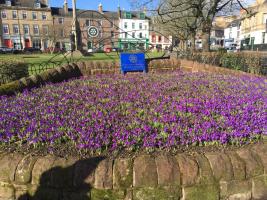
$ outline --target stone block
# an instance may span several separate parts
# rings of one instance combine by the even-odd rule
[[[222,180],[228,181],[233,179],[234,175],[234,174],[230,159],[226,154],[222,153],[218,154],[219,153],[207,153],[205,154],[208,159],[212,169],[214,176],[215,177],[217,181]]]
[[[124,200],[125,198],[125,192],[120,190],[106,190],[92,189],[91,192],[91,196],[90,200]]]
[[[118,188],[130,188],[133,184],[133,161],[134,160],[125,158],[126,159],[117,159],[114,161],[113,178],[113,188],[117,189]]]
[[[143,188],[134,188],[133,193],[133,199],[136,200],[171,200],[175,199],[179,200],[181,197],[181,189],[178,187],[162,187],[156,188],[150,187],[147,187]]]
[[[38,187],[35,187],[29,188],[27,196],[28,195],[30,196],[30,200],[54,200],[61,199],[59,198],[63,195],[61,190],[56,189],[48,188],[42,186]]]
[[[194,158],[190,156],[187,156],[183,154],[181,154],[176,157],[179,165],[181,175],[182,185],[187,186],[193,185],[196,183],[198,175],[198,165]]]
[[[9,182],[7,183],[14,181],[15,177],[16,167],[17,169],[18,164],[21,160],[22,159],[22,155],[18,154],[5,154],[0,160],[0,181],[3,182]]]
[[[74,168],[74,164],[76,161],[75,159],[71,158],[67,159],[61,158],[57,158],[54,162],[52,166],[52,168],[45,172],[42,176],[45,177],[46,175],[49,177],[51,177],[51,186],[54,188],[72,188],[73,184]]]
[[[37,159],[37,157],[33,156],[29,154],[30,155],[25,156],[19,163],[16,170],[15,178],[15,182],[18,184],[26,184],[31,182],[31,178],[32,172],[33,167]]]
[[[242,160],[241,159],[235,152],[229,152],[225,153],[227,154],[231,161],[232,167],[233,167],[234,179],[237,180],[244,180],[246,177],[246,167],[244,161]]]
[[[239,196],[246,196],[249,194],[250,198],[251,196],[251,187],[252,189],[251,181],[245,180],[236,180],[232,181],[228,181],[230,182],[222,181],[220,183],[220,195],[221,199],[226,199],[231,197],[232,198],[236,198]]]
[[[267,198],[267,175],[262,176],[256,177],[252,179],[252,194],[253,200],[266,200]]]
[[[170,185],[174,186],[176,185],[180,186],[180,172],[177,160],[174,157],[165,155],[159,155],[161,156],[157,156],[155,160],[156,162],[157,169],[158,175],[158,185],[161,186],[166,186]]]
[[[94,188],[99,189],[112,189],[113,183],[113,172],[112,174],[113,166],[113,160],[108,159],[104,159],[106,160],[101,161],[96,168],[95,173],[95,179]]]
[[[75,188],[79,188],[79,189],[83,188],[88,189],[86,188],[91,188],[94,186],[95,180],[95,171],[98,165],[104,158],[102,157],[93,157],[95,158],[91,158],[77,161],[75,164],[74,171],[73,184]]]
[[[240,149],[242,150],[238,150],[237,153],[240,157],[245,163],[246,167],[246,178],[254,177],[260,175],[262,175],[264,173],[263,166],[260,159],[257,154],[254,153],[248,149]]]
[[[61,200],[88,200],[86,199],[91,200],[91,194],[89,188],[88,190],[84,190],[70,191],[63,191],[63,195]]]
[[[262,163],[264,168],[264,173],[267,174],[267,152],[266,154],[267,150],[267,143],[263,143],[265,144],[257,144],[253,146],[251,150],[260,157]]]
[[[183,200],[218,200],[220,199],[219,194],[219,190],[218,186],[213,184],[214,185],[210,185],[200,184],[202,185],[197,185],[189,187],[185,187],[182,189],[183,193]]]
[[[34,165],[32,172],[32,184],[35,185],[51,186],[52,182],[52,179],[51,174],[49,170],[51,169],[53,164],[55,160],[55,157],[51,156],[45,156],[47,157],[42,157],[38,158]]]
[[[158,181],[157,170],[154,158],[150,157],[152,156],[145,155],[141,155],[134,160],[133,173],[133,186],[136,187],[156,187]]]
[[[198,178],[197,183],[206,184],[211,184],[215,182],[215,179],[212,172],[210,164],[208,160],[205,156],[200,154],[196,154],[194,157],[198,164],[199,170],[199,174]]]
[[[11,186],[0,186],[0,200],[14,200],[15,198],[15,191],[13,187]]]

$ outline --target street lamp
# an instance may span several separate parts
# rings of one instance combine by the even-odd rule
[[[77,22],[76,7],[76,0],[72,0],[73,10],[73,24],[72,22],[73,26],[72,29],[74,34],[75,48],[74,50],[78,50],[78,42],[77,27]]]

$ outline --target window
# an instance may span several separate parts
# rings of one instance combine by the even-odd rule
[[[139,29],[141,30],[143,28],[142,23],[139,23]]]
[[[140,19],[145,19],[145,13],[140,13]]]
[[[133,21],[132,25],[132,29],[135,29],[135,23]]]
[[[37,13],[36,12],[32,12],[32,19],[35,20],[37,19]]]
[[[6,0],[5,2],[7,6],[11,6],[11,0]]]
[[[92,22],[92,20],[87,19],[86,22],[86,26],[91,26]]]
[[[132,32],[132,38],[135,38],[135,32]]]
[[[264,31],[262,34],[262,44],[265,44],[265,37],[266,33]]]
[[[58,18],[58,22],[59,24],[63,24],[64,22],[64,18]]]
[[[140,38],[144,37],[142,35],[142,33],[143,32],[139,33],[139,38]]]
[[[162,41],[162,37],[160,36],[158,36],[158,42],[161,43]]]
[[[41,8],[41,3],[37,0],[34,4],[34,8]]]
[[[110,23],[110,27],[114,27],[114,22],[112,20]]]
[[[12,11],[12,18],[15,19],[17,18],[17,11]]]
[[[147,30],[147,25],[145,25],[145,30]]]
[[[7,24],[3,24],[3,34],[9,34],[9,26]]]
[[[39,35],[39,26],[37,25],[33,25],[33,31],[34,35]]]
[[[13,27],[13,34],[19,34],[19,28],[17,24],[14,24]]]
[[[45,12],[43,12],[42,15],[42,20],[47,20],[47,16]]]
[[[111,31],[111,37],[114,38],[115,36],[114,31]]]
[[[48,35],[48,26],[47,25],[43,25],[43,35]]]
[[[127,33],[127,32],[124,33],[125,37],[126,39],[128,34]]]
[[[2,10],[1,13],[1,17],[2,19],[6,19],[7,18],[7,14],[5,10]]]
[[[125,12],[125,18],[127,19],[131,19],[132,18],[132,14],[129,12]]]
[[[25,11],[22,12],[22,17],[23,19],[27,19],[27,12]]]
[[[41,40],[39,39],[35,39],[35,37],[32,41],[32,46],[35,48],[41,48]]]
[[[29,25],[23,25],[23,29],[24,35],[29,35]]]
[[[124,28],[127,29],[127,22],[124,23]]]

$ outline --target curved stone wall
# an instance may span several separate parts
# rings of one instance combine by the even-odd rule
[[[163,200],[267,200],[267,143],[261,143],[237,150],[233,151],[210,152],[201,154],[196,152],[173,155],[160,154],[155,157],[150,155],[142,155],[132,158],[118,158],[113,160],[105,157],[98,157],[80,160],[72,157],[68,158],[61,158],[49,155],[44,157],[31,155],[11,154],[4,153],[0,154],[0,200],[15,200],[13,199],[25,200],[29,199],[48,200]]]

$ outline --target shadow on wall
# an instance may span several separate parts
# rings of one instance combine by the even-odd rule
[[[92,187],[88,182],[92,182],[94,176],[93,174],[98,165],[101,161],[105,159],[105,157],[96,157],[77,161],[72,165],[66,168],[60,167],[56,167],[52,168],[45,172],[41,175],[40,182],[37,189],[35,190],[34,195],[27,193],[19,197],[18,200],[77,200],[87,200],[91,199],[90,194]]]

